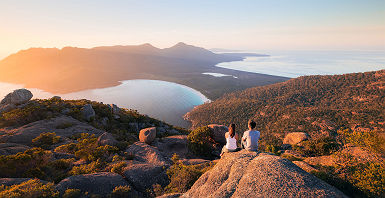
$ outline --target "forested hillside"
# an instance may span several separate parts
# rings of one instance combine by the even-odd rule
[[[377,131],[381,133],[385,132],[385,69],[381,71],[340,75],[320,76],[305,76],[290,80],[286,82],[266,86],[256,87],[229,94],[213,102],[199,106],[185,116],[193,122],[193,127],[201,126],[213,123],[226,124],[235,123],[240,131],[246,130],[248,119],[254,119],[257,123],[257,128],[261,131],[263,136],[272,135],[280,137],[289,132],[306,132],[313,136],[320,134],[334,132],[339,129],[343,128],[368,130],[368,129]]]

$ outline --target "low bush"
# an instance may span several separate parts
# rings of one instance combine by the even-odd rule
[[[207,171],[211,169],[214,165],[213,163],[207,163],[195,165],[185,165],[181,162],[179,160],[178,156],[174,154],[173,158],[172,159],[174,163],[167,171],[167,174],[170,180],[170,182],[168,186],[166,186],[165,191],[167,193],[181,193],[185,192],[191,188],[191,187],[200,176]]]
[[[21,153],[21,152],[14,155],[0,155],[0,177],[11,177],[13,178],[18,177],[37,178],[56,182],[68,176],[68,171],[71,170],[73,159],[65,159],[53,160],[51,151],[46,151],[40,148],[33,148]]]
[[[65,192],[62,197],[65,198],[79,198],[83,196],[83,194],[80,189],[68,189],[66,190],[65,191]]]
[[[76,137],[75,136],[77,143],[71,143],[63,145],[60,146],[55,149],[56,152],[62,152],[66,153],[73,154],[78,158],[84,159],[85,160],[89,162],[98,160],[99,159],[104,161],[105,160],[113,154],[117,153],[119,150],[117,147],[108,145],[102,146],[98,146],[97,139],[94,134],[91,135],[87,133],[83,133]]]
[[[316,156],[329,155],[339,150],[340,146],[334,138],[328,137],[320,137],[322,138],[313,139],[302,142],[300,147],[296,145],[292,148],[295,150],[299,153],[303,154],[303,155],[311,157]]]
[[[0,155],[0,177],[35,177],[43,179],[45,175],[42,170],[48,163],[52,157],[52,153],[44,150],[40,148],[33,148],[21,153],[21,152],[14,155],[10,155],[6,156],[4,155]]]
[[[106,167],[106,163],[100,160],[96,160],[98,161],[94,161],[88,164],[84,164],[79,166],[74,166],[70,172],[71,176],[72,175],[88,174],[93,173],[102,172],[105,167]]]
[[[132,190],[130,186],[117,186],[117,188],[116,186],[110,196],[112,198],[120,198],[131,197],[130,195]]]
[[[10,198],[8,197],[17,198],[46,198],[59,197],[59,193],[58,190],[57,192],[53,183],[49,183],[45,184],[43,183],[38,179],[32,179],[27,181],[20,184],[7,187],[3,185],[4,186],[0,186],[0,198]]]
[[[195,154],[204,157],[211,157],[213,149],[214,149],[213,144],[215,144],[215,142],[212,138],[212,131],[209,127],[205,126],[204,127],[200,127],[192,131],[188,136],[188,148]]]
[[[32,140],[32,145],[38,147],[45,149],[50,149],[51,146],[60,142],[60,136],[56,136],[56,133],[52,132],[54,133],[46,132],[48,133],[42,133],[37,137]]]
[[[383,154],[385,154],[385,139],[379,135],[376,131],[368,130],[370,131],[357,131],[359,130],[352,131],[348,129],[344,130],[342,130],[338,131],[338,134],[343,137],[341,138],[345,143],[349,143],[353,144],[357,146],[364,147],[370,150],[371,151]]]
[[[119,174],[121,174],[122,176],[124,168],[127,166],[126,162],[120,161],[122,162],[118,162],[112,165],[111,164],[110,171],[111,172]]]
[[[353,168],[352,175],[351,173],[350,179],[351,181],[354,185],[356,187],[362,191],[367,195],[370,197],[385,197],[385,168],[384,164],[378,163],[367,163],[363,164],[360,164]]]

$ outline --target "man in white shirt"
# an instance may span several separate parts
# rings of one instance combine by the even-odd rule
[[[260,132],[256,130],[255,131],[256,123],[252,120],[251,119],[248,123],[248,126],[249,130],[244,132],[242,139],[242,148],[243,148],[249,151],[257,151],[258,149],[258,143],[260,136]]]

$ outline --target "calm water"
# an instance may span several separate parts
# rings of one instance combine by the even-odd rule
[[[139,110],[139,112],[164,121],[171,124],[184,127],[189,127],[189,123],[182,118],[183,115],[189,111],[195,106],[202,104],[208,100],[203,94],[189,87],[174,83],[162,81],[150,80],[129,80],[121,82],[123,83],[118,86],[100,89],[95,89],[60,95],[63,99],[87,99],[102,102],[108,104],[116,104],[120,107]],[[6,83],[0,83],[0,97],[1,99],[7,94],[15,89],[22,88],[22,85],[18,85]],[[34,94],[34,98],[49,98],[55,95],[53,94],[36,89],[28,89]]]
[[[385,51],[259,51],[258,53],[265,53],[271,55],[270,57],[248,57],[243,61],[239,61],[223,63],[218,64],[217,66],[227,68],[258,73],[290,77],[296,77],[306,75],[320,75],[339,74],[370,71],[385,69]]]

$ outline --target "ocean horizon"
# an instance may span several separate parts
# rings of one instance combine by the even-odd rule
[[[350,50],[290,50],[275,50],[265,51],[261,51],[235,51],[238,53],[248,52],[246,53],[266,54],[271,56],[263,57],[247,57],[242,61],[237,61],[220,63],[215,66],[231,69],[256,73],[288,77],[293,78],[301,76],[314,75],[328,75],[352,73],[373,71],[385,69],[385,50],[368,50],[364,51]]]

